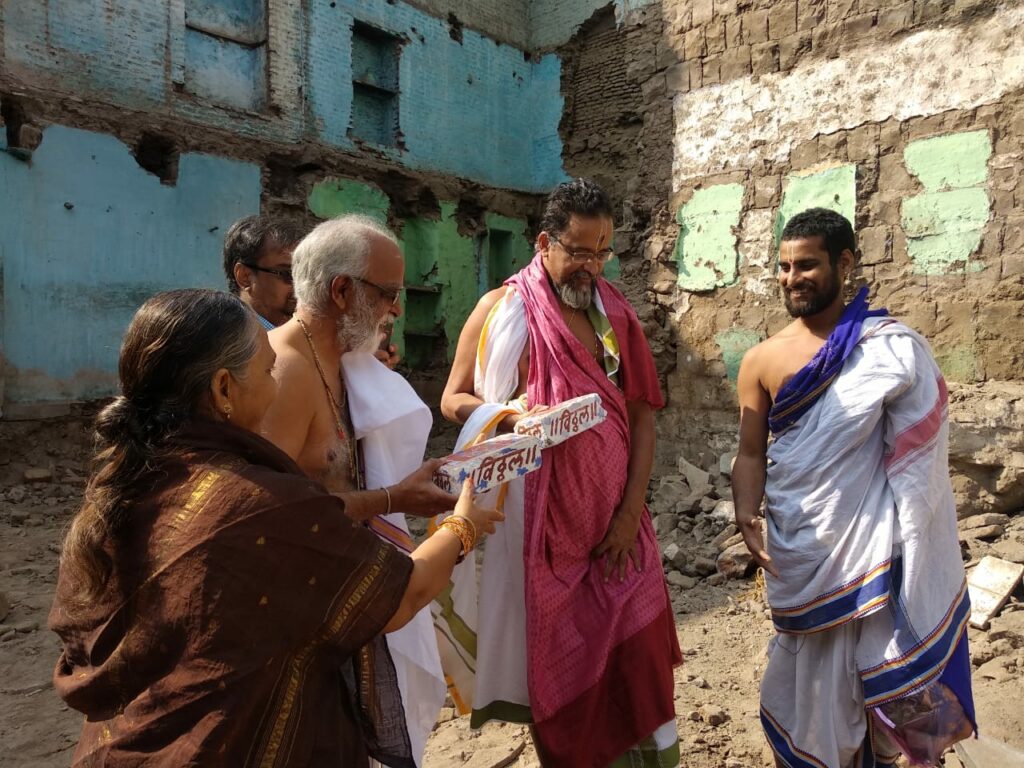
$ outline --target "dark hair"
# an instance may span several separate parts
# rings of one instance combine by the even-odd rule
[[[821,236],[828,254],[831,266],[835,267],[843,250],[849,249],[852,255],[856,253],[856,242],[852,225],[844,216],[830,209],[817,207],[805,210],[791,217],[787,222],[782,232],[780,241],[803,239],[817,236]]]
[[[563,233],[568,227],[572,214],[587,217],[613,217],[612,206],[606,193],[595,183],[587,179],[579,178],[560,184],[551,192],[546,201],[541,220],[541,230],[557,236]]]
[[[164,451],[165,439],[197,414],[206,402],[213,375],[223,367],[239,378],[259,348],[259,331],[256,317],[239,299],[227,293],[203,289],[187,289],[161,293],[148,300],[136,313],[126,331],[118,361],[122,394],[100,412],[95,421],[96,453],[82,505],[73,520],[62,550],[61,567],[72,571],[78,601],[85,603],[100,593],[113,572],[113,563],[103,545],[121,531],[129,517],[130,505],[145,488],[156,458]]]
[[[295,246],[305,234],[301,227],[291,222],[275,220],[263,215],[254,215],[239,220],[230,227],[225,238],[223,257],[223,266],[229,290],[237,295],[240,289],[234,275],[234,269],[236,262],[254,266],[267,248]]]

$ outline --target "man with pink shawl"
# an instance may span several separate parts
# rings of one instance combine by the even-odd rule
[[[434,611],[442,660],[456,705],[471,713],[474,728],[492,718],[530,724],[543,766],[678,765],[679,756],[673,699],[673,669],[680,655],[657,542],[644,500],[654,454],[654,411],[664,405],[651,354],[633,308],[600,274],[611,255],[612,209],[603,191],[587,180],[561,184],[548,199],[534,260],[500,288],[485,295],[465,325],[441,406],[446,418],[464,424],[457,448],[513,428],[522,414],[539,405],[553,405],[584,394],[599,393],[608,417],[602,424],[544,452],[542,469],[510,483],[495,495],[507,517],[506,531],[488,541],[477,592],[474,563],[466,561]]]

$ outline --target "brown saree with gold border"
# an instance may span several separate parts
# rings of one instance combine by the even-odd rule
[[[148,479],[151,484],[129,508],[130,517],[116,547],[108,544],[116,569],[102,596],[85,607],[71,609],[71,586],[62,572],[49,624],[64,643],[54,678],[58,695],[86,716],[74,766],[366,766],[371,756],[392,766],[413,766],[394,671],[380,632],[398,607],[410,577],[412,560],[345,516],[342,502],[305,476],[287,456],[261,437],[229,425],[197,421],[179,433]]]

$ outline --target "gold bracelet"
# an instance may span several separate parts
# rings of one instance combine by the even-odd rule
[[[456,561],[457,564],[462,562],[465,558],[474,548],[477,534],[475,524],[467,518],[453,515],[447,518],[440,524],[439,528],[447,528],[453,532],[460,540],[462,547],[461,553]]]

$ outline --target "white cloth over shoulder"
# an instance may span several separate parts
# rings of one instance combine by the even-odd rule
[[[525,482],[521,477],[477,498],[480,505],[501,504],[506,518],[488,538],[478,587],[474,552],[454,570],[451,592],[433,604],[442,662],[452,684],[453,697],[463,714],[472,710],[474,728],[493,716],[523,720],[528,716],[529,699],[527,687],[523,550]],[[524,410],[523,402],[512,399],[519,386],[518,365],[528,338],[524,304],[516,292],[510,290],[492,309],[485,322],[478,347],[474,378],[475,393],[483,402],[465,423],[455,447],[456,451],[495,434],[497,424],[506,414]]]
[[[381,488],[399,482],[421,465],[432,422],[430,410],[420,399],[406,380],[368,353],[348,353],[342,357],[341,364],[355,436],[361,442],[367,489]],[[396,671],[414,757],[421,766],[426,742],[444,702],[446,690],[429,609],[425,607],[403,628],[386,636]],[[409,532],[403,512],[396,510],[381,520],[409,538]],[[394,536],[382,535],[387,540],[397,543]]]

